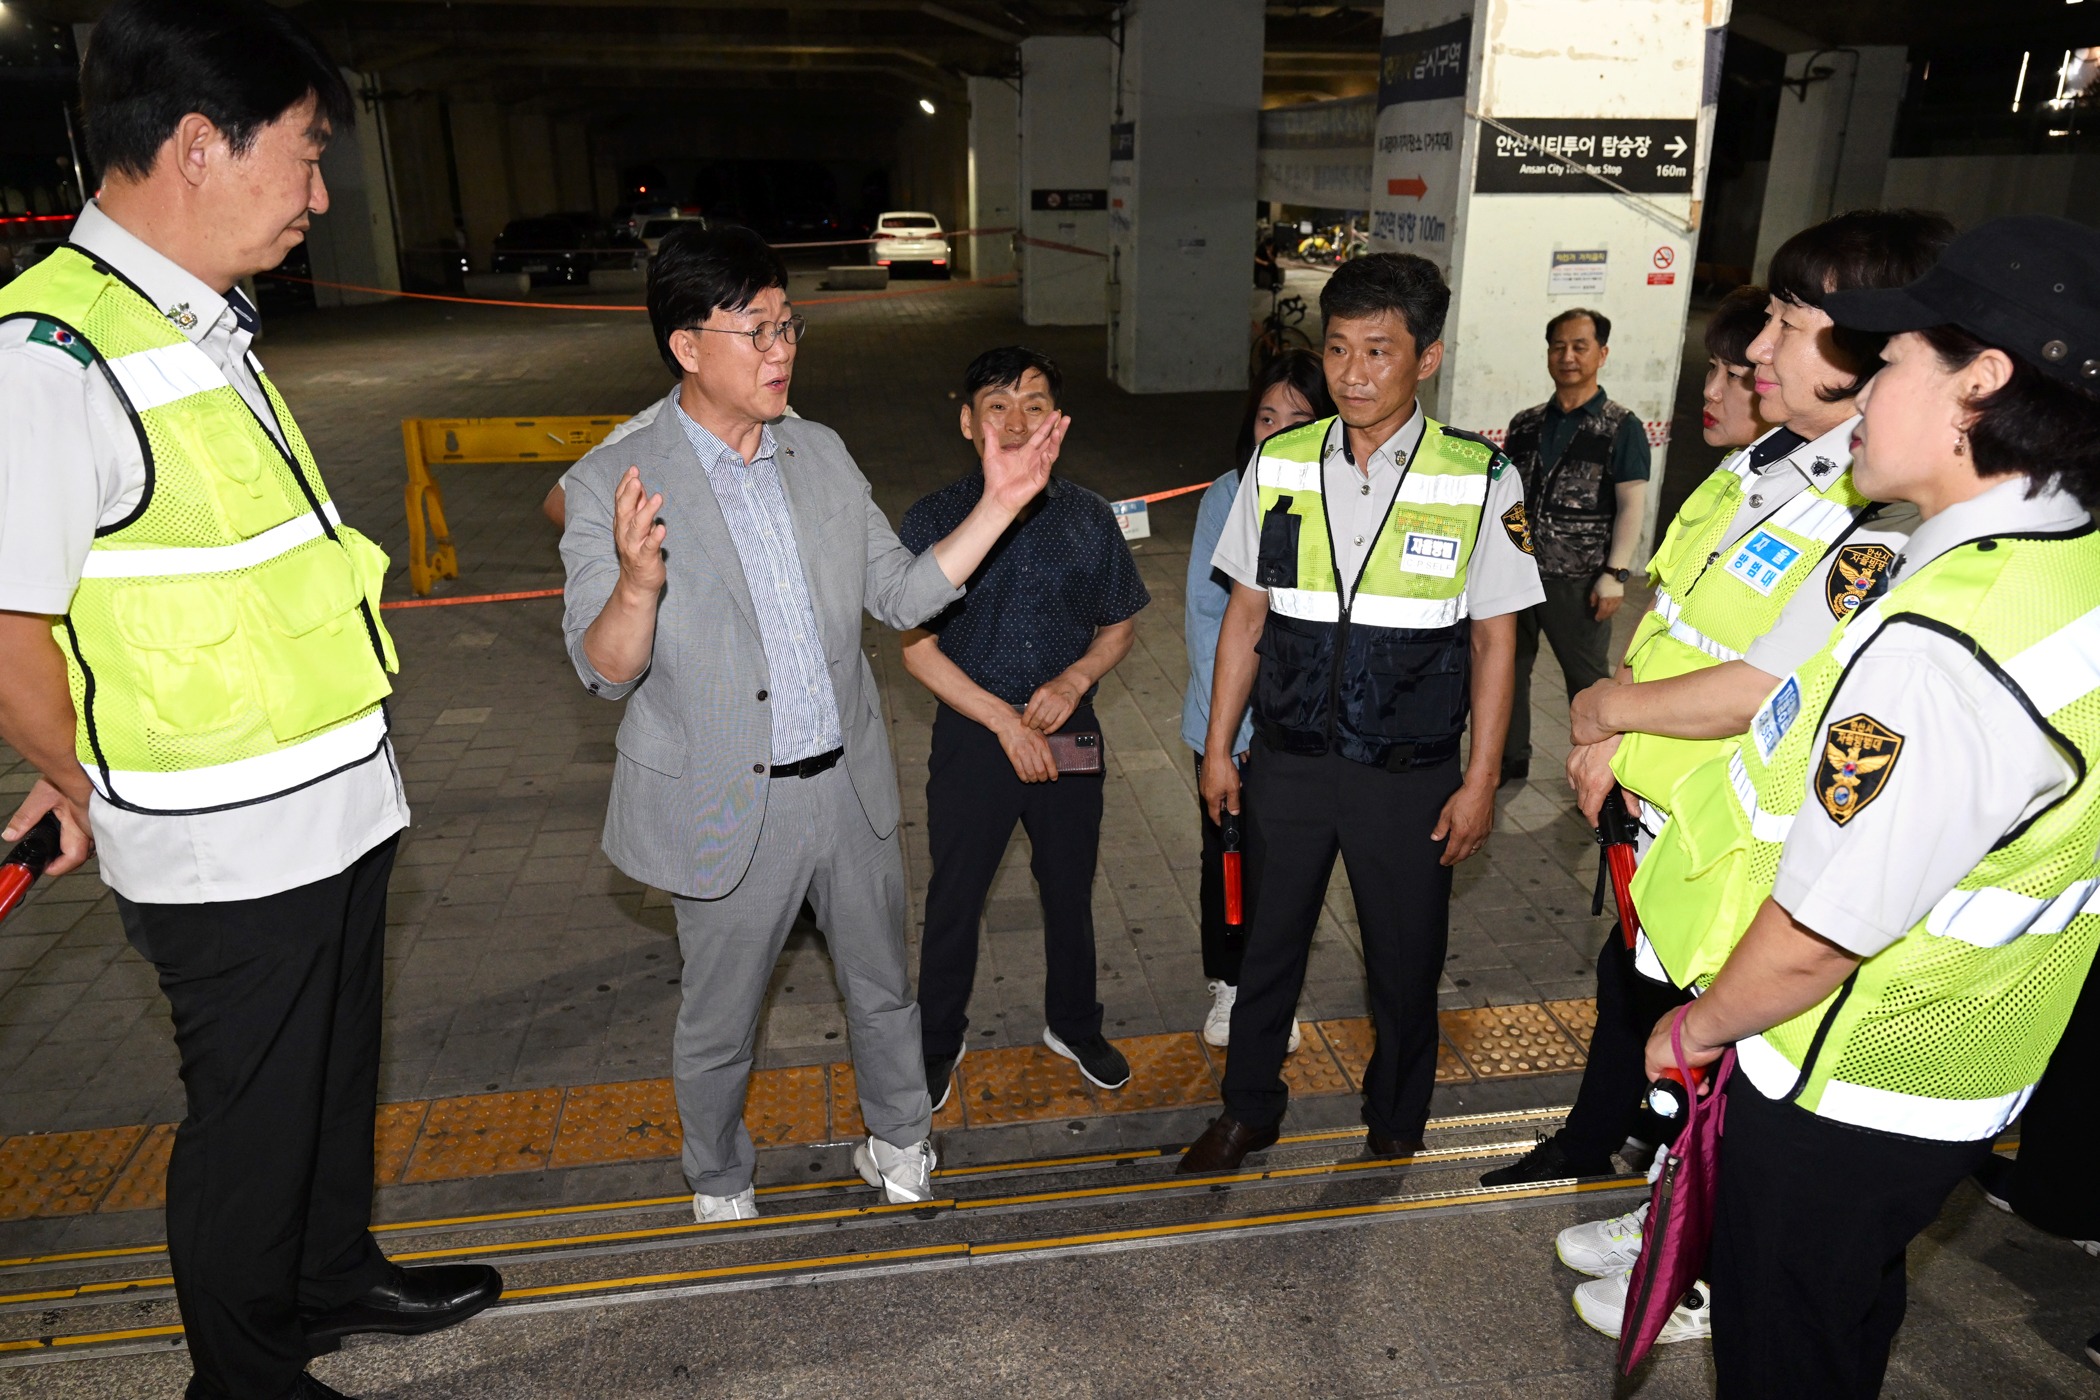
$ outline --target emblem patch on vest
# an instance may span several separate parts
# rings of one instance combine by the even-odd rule
[[[1519,500],[1501,514],[1500,518],[1512,543],[1528,556],[1535,553],[1526,513],[1525,501]]]
[[[1893,550],[1878,543],[1842,546],[1827,577],[1826,596],[1832,616],[1841,620],[1849,617],[1861,607],[1868,595],[1882,579],[1894,557]]]
[[[37,320],[28,337],[29,342],[44,344],[67,354],[84,366],[93,364],[93,353],[78,335],[50,321]]]
[[[1815,772],[1814,791],[1825,810],[1840,827],[1846,824],[1880,794],[1904,743],[1903,737],[1863,712],[1831,724],[1826,734],[1826,747]]]
[[[1785,542],[1764,528],[1759,528],[1740,545],[1725,566],[1726,571],[1764,596],[1770,596],[1777,584],[1801,554],[1801,550]]]
[[[1456,577],[1462,541],[1459,537],[1410,531],[1405,534],[1400,566],[1403,571],[1427,574],[1447,578]]]

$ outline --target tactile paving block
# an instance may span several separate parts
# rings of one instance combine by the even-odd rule
[[[1351,1091],[1360,1091],[1365,1070],[1375,1044],[1375,1034],[1369,1017],[1358,1017],[1318,1022],[1318,1029]]]
[[[831,1113],[829,1142],[851,1142],[866,1137],[868,1132],[859,1101],[855,1071],[851,1062],[835,1062],[830,1065],[830,1095]],[[959,1085],[957,1091],[950,1094],[947,1103],[933,1115],[932,1131],[960,1130],[964,1125]]]
[[[672,1082],[664,1078],[569,1088],[565,1099],[550,1165],[556,1168],[593,1165],[607,1162],[675,1156],[681,1151],[682,1135]]]
[[[1586,1055],[1597,1023],[1597,1006],[1594,998],[1549,1001],[1543,1004]]]
[[[1281,1074],[1293,1099],[1354,1092],[1356,1084],[1331,1052],[1320,1030],[1311,1022],[1300,1022],[1301,1048],[1287,1056]],[[1221,1084],[1230,1051],[1200,1043]]]
[[[1437,1064],[1434,1082],[1441,1083],[1470,1083],[1475,1078],[1466,1063],[1449,1041],[1440,1035],[1437,1048]]]
[[[1440,1019],[1445,1032],[1474,1073],[1484,1080],[1576,1070],[1585,1064],[1583,1053],[1542,1005],[1529,1004],[1442,1012]]]
[[[0,1145],[0,1221],[91,1212],[146,1132],[143,1124],[126,1127],[11,1137]]]
[[[1037,1044],[980,1051],[967,1055],[959,1067],[959,1087],[966,1122],[973,1127],[1088,1115],[1099,1111],[1094,1094],[1073,1063]]]
[[[1120,1039],[1114,1042],[1130,1064],[1131,1078],[1121,1090],[1097,1090],[1095,1095],[1104,1113],[1130,1112],[1222,1102],[1219,1087],[1199,1036],[1191,1031]]]
[[[828,1067],[821,1064],[756,1071],[749,1077],[744,1118],[748,1130],[756,1146],[825,1142],[828,1130]]]
[[[563,1090],[550,1089],[477,1095],[434,1101],[403,1177],[406,1182],[434,1181],[545,1168],[550,1157]]]
[[[151,1126],[137,1149],[127,1161],[97,1208],[99,1212],[108,1213],[142,1209],[161,1209],[166,1203],[165,1177],[177,1125],[166,1123]]]
[[[430,1105],[426,1100],[379,1105],[375,1119],[374,1162],[375,1185],[389,1185],[399,1181],[425,1122]]]

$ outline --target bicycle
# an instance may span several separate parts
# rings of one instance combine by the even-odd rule
[[[1250,348],[1250,382],[1259,375],[1265,366],[1278,355],[1292,349],[1313,350],[1313,343],[1309,335],[1298,327],[1308,313],[1307,303],[1299,296],[1282,297],[1272,290],[1272,308],[1261,323]]]

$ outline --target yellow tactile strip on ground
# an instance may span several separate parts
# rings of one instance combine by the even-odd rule
[[[669,1080],[654,1080],[494,1093],[380,1105],[375,1131],[375,1184],[417,1183],[677,1156],[681,1131]],[[1132,1066],[1132,1081],[1123,1091],[1100,1091],[1040,1044],[977,1050],[964,1057],[953,1096],[934,1121],[940,1131],[1219,1103],[1225,1056],[1188,1031],[1117,1041]],[[0,1220],[160,1208],[174,1124],[16,1136],[0,1142]],[[1516,1077],[1579,1070],[1595,1018],[1594,1003],[1585,1000],[1441,1012],[1437,1082]],[[865,1133],[851,1064],[837,1063],[754,1071],[745,1117],[755,1143],[772,1146],[849,1141]],[[1303,1043],[1283,1068],[1293,1096],[1310,1097],[1356,1092],[1375,1044],[1369,1017],[1301,1023]]]

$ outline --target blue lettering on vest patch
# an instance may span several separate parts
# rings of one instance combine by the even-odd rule
[[[1751,731],[1762,761],[1769,764],[1780,743],[1799,715],[1801,708],[1800,689],[1797,678],[1790,675],[1768,698],[1754,715]]]
[[[1405,535],[1401,565],[1402,570],[1449,578],[1456,576],[1462,540],[1457,537],[1410,532]]]
[[[1726,571],[1763,595],[1770,596],[1775,586],[1801,554],[1801,550],[1785,542],[1761,527],[1742,543],[1726,565]]]

